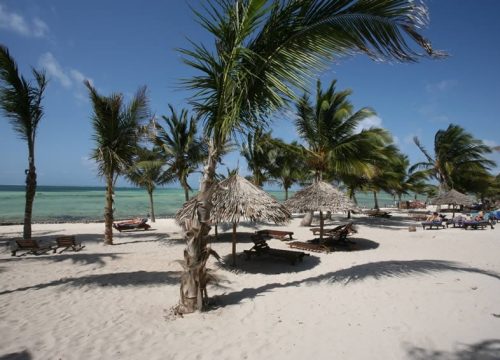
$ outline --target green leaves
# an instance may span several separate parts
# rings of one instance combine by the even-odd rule
[[[43,108],[41,103],[45,89],[47,84],[47,80],[43,71],[32,70],[36,85],[29,82],[19,74],[18,68],[16,63],[5,46],[0,45],[0,107],[3,111],[4,115],[8,118],[15,132],[17,132],[21,139],[25,140],[30,144],[34,144],[38,124],[43,115]]]

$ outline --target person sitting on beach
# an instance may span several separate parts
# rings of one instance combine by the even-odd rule
[[[435,212],[434,213],[428,216],[426,220],[428,222],[442,221],[441,220],[441,219],[438,214],[439,213]]]
[[[476,217],[473,219],[476,221],[480,221],[484,220],[484,212],[482,211],[480,211]]]

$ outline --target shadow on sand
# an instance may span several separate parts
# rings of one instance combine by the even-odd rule
[[[57,263],[62,262],[68,260],[72,262],[76,265],[89,265],[91,264],[104,266],[106,263],[106,261],[119,259],[122,255],[126,255],[119,253],[87,253],[77,252],[79,253],[69,252],[61,254],[52,254],[52,252],[49,253],[53,255],[41,255],[37,256],[31,255],[24,257],[13,257],[2,259],[0,259],[0,263],[7,263],[23,261],[23,262],[30,261],[40,261],[38,260],[51,261]],[[81,250],[85,252],[85,249]]]
[[[137,286],[177,285],[180,284],[180,278],[181,272],[177,271],[168,271],[164,272],[152,271],[137,271],[133,272],[127,272],[89,275],[75,278],[71,277],[67,278],[63,278],[45,283],[8,290],[1,291],[0,295],[8,294],[16,292],[32,290],[38,290],[61,285],[77,287],[88,286],[114,287]]]
[[[471,267],[467,267],[455,262],[436,260],[413,260],[411,261],[384,261],[364,264],[300,280],[292,281],[285,283],[271,283],[255,288],[247,288],[218,296],[217,303],[220,306],[226,306],[239,304],[243,299],[254,298],[274,289],[292,287],[296,287],[305,284],[330,283],[343,283],[343,285],[367,279],[372,279],[381,280],[385,278],[398,277],[404,277],[422,275],[451,271],[481,274],[500,280],[500,274],[493,272]]]
[[[11,353],[3,355],[0,356],[0,360],[29,360],[33,359],[33,358],[31,354],[28,350],[22,350],[24,351],[13,353]]]
[[[419,347],[412,347],[407,350],[408,358],[416,360],[495,360],[500,359],[500,339],[489,339],[473,344],[461,344],[461,348],[453,352],[430,350]]]

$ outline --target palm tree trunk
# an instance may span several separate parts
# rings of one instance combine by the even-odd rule
[[[113,234],[112,230],[113,220],[113,175],[111,174],[106,177],[106,201],[104,214],[105,222],[105,231],[104,244],[109,245],[113,245]]]
[[[35,196],[36,192],[37,180],[36,171],[34,157],[34,145],[32,142],[28,142],[29,154],[29,168],[26,172],[26,193],[25,212],[24,216],[23,239],[31,239],[32,231],[31,232],[32,210]]]
[[[313,220],[314,212],[312,211],[308,211],[310,212],[307,212],[303,219],[301,221],[300,226],[311,226]]]
[[[374,199],[374,208],[378,210],[379,208],[378,200],[377,196],[377,192],[375,191],[373,191]]]
[[[185,198],[186,203],[189,199],[189,187],[186,181],[181,181],[181,184],[184,190]]]
[[[179,303],[176,309],[176,313],[184,314],[202,310],[206,304],[208,297],[206,289],[207,280],[206,263],[210,255],[211,251],[207,246],[207,236],[210,230],[210,213],[212,206],[210,199],[214,181],[217,162],[217,149],[212,142],[210,142],[208,156],[203,175],[202,181],[200,186],[199,201],[195,211],[197,216],[183,224],[184,229],[186,233],[186,247],[184,251],[184,271],[181,278],[180,295]]]
[[[153,191],[148,191],[150,203],[151,219],[152,222],[155,222],[154,203],[153,202]]]
[[[288,200],[288,188],[286,187],[284,188],[285,192],[285,201]]]

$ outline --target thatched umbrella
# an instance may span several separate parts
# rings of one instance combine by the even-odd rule
[[[455,214],[455,205],[469,206],[473,204],[473,200],[468,196],[453,189],[451,190],[439,195],[430,201],[434,205],[453,205],[453,218]]]
[[[330,184],[321,181],[313,183],[313,184],[299,191],[292,197],[285,202],[285,206],[293,212],[320,211],[320,238],[322,241],[323,235],[323,211],[333,211],[331,212],[346,211],[356,207],[348,198],[345,194]]]
[[[232,241],[233,265],[235,265],[236,259],[236,227],[241,219],[249,221],[266,221],[281,224],[287,223],[290,219],[291,215],[287,208],[281,204],[264,191],[239,175],[234,175],[218,183],[210,199],[213,205],[211,213],[211,222],[216,223],[228,222],[233,224],[233,236]],[[176,213],[176,222],[182,225],[185,221],[193,218],[193,213],[198,200],[195,196],[194,198],[185,203],[183,207]]]

